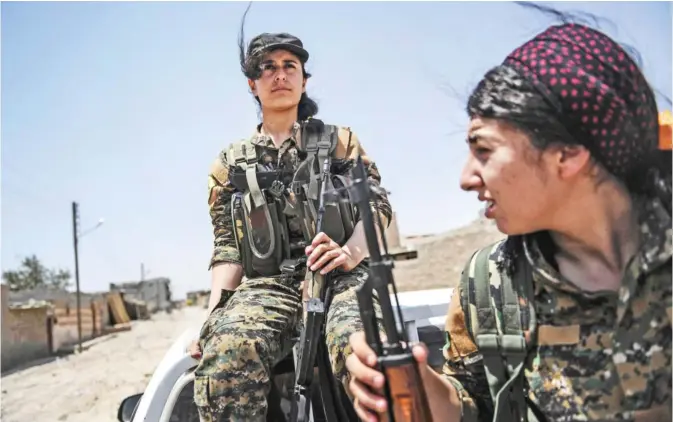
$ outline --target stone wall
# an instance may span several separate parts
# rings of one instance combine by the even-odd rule
[[[49,327],[51,320],[49,316],[51,309],[48,305],[39,305],[11,308],[8,299],[8,289],[6,285],[2,285],[1,295],[2,303],[2,334],[1,357],[1,370],[3,371],[29,361],[49,356],[51,352],[50,348]]]

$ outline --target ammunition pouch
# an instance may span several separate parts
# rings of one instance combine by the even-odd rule
[[[246,205],[246,195],[238,192],[232,195],[232,217],[235,227],[234,233],[238,249],[241,255],[241,261],[247,278],[275,276],[279,274],[281,264],[285,258],[289,257],[290,251],[286,222],[280,201],[273,199],[261,206],[250,209]]]
[[[230,181],[236,190],[231,199],[231,209],[235,240],[241,256],[241,260],[246,278],[277,276],[283,274],[293,277],[300,276],[305,264],[303,249],[315,236],[315,227],[320,205],[321,171],[327,159],[329,172],[327,191],[345,187],[348,182],[346,176],[333,174],[331,170],[331,160],[338,141],[338,127],[325,125],[320,120],[310,119],[302,136],[306,143],[307,157],[301,164],[290,181],[291,174],[285,170],[266,170],[259,164],[255,146],[248,140],[232,144],[229,149],[227,159],[230,166]],[[352,202],[341,201],[337,203],[325,203],[322,231],[342,247],[352,234],[358,216]],[[289,216],[297,216],[301,222],[304,241],[291,242],[287,220]],[[294,201],[287,201],[288,187],[294,195]]]
[[[342,247],[353,233],[357,218],[357,212],[351,201],[344,200],[336,203],[324,203],[324,213],[322,225],[322,231],[334,241]],[[315,225],[320,205],[320,198],[316,197],[309,197],[307,193],[308,189],[308,185],[295,181],[294,191],[296,200],[296,206],[301,219],[306,223],[311,222],[311,225],[303,224],[304,239],[312,239],[312,234],[315,233]],[[332,191],[347,186],[347,179],[343,176],[331,174],[327,181],[326,191]]]
[[[327,180],[326,192],[339,190],[348,197],[348,193],[343,188],[348,184],[348,176],[337,174],[333,171],[332,160],[338,141],[338,127],[331,125],[324,125],[320,120],[311,119],[304,128],[305,150],[307,154],[307,158],[298,168],[293,181],[293,190],[302,220],[316,223],[321,200],[319,196],[322,186],[324,165],[326,160],[329,173]],[[352,201],[347,198],[343,201],[323,203],[324,211],[321,231],[342,247],[351,236],[357,220],[357,213]],[[304,238],[312,239],[311,233],[315,233],[315,226],[309,228],[304,226]]]

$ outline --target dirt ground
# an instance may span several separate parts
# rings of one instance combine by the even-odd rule
[[[84,344],[85,350],[80,354],[75,354],[15,371],[0,379],[0,387],[2,391],[1,414],[0,419],[4,422],[116,422],[117,409],[123,398],[143,391],[156,367],[172,343],[189,326],[201,323],[205,310],[201,308],[188,307],[169,314],[161,313],[153,315],[151,320],[135,322],[131,330],[101,337]]]
[[[109,335],[92,341],[81,354],[71,355],[14,372],[1,378],[2,399],[1,420],[5,422],[115,422],[117,410],[123,398],[143,391],[157,365],[173,341],[190,325],[199,324],[205,312],[202,308],[188,307],[170,314],[155,314],[150,321],[135,322],[131,331]],[[413,239],[403,239],[403,243],[415,247],[418,251],[418,260],[397,262],[394,273],[399,291],[404,291],[452,287],[456,286],[465,261],[475,250],[503,237],[491,222],[479,220],[467,226],[444,234]]]

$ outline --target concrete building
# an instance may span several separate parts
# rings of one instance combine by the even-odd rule
[[[51,354],[52,340],[52,320],[50,316],[52,309],[50,305],[44,301],[27,303],[20,306],[11,306],[9,302],[9,287],[2,283],[0,296],[2,316],[2,329],[1,372],[31,360],[47,357]]]
[[[19,291],[8,291],[9,304],[20,303],[24,303],[30,301],[46,301],[51,303],[57,308],[66,308],[75,312],[77,308],[76,292],[59,289],[46,286],[41,286],[32,289]],[[102,303],[106,303],[106,292],[88,293],[80,292],[80,305],[82,309],[89,309],[94,302]],[[110,325],[110,321],[107,306],[101,309],[103,313],[101,321],[104,326]]]
[[[123,293],[125,298],[130,298],[146,302],[149,313],[153,313],[161,310],[166,311],[171,308],[172,296],[170,286],[170,279],[163,277],[136,282],[116,283],[110,283],[110,291],[118,291]]]

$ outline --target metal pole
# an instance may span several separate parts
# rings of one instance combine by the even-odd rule
[[[78,204],[74,201],[72,204],[73,228],[74,254],[75,260],[75,270],[76,292],[77,319],[78,339],[78,351],[82,353],[82,336],[80,290],[78,256]]]
[[[144,278],[145,276],[144,265],[142,262],[140,265],[140,281],[138,284],[138,292],[139,290],[141,300],[145,302],[147,304],[148,314],[149,312],[149,306],[145,293]]]

